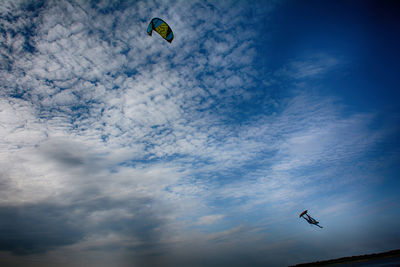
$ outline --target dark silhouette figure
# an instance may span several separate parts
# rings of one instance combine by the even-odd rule
[[[313,218],[307,214],[307,210],[306,210],[302,212],[299,217],[301,217],[305,219],[309,224],[312,224],[317,226],[321,228],[322,228],[324,227],[320,226],[318,221],[317,221]]]

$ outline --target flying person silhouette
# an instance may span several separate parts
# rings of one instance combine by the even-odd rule
[[[298,216],[303,218],[310,224],[315,225],[321,228],[323,228],[323,227],[319,225],[319,222],[307,214],[307,210],[304,211]]]

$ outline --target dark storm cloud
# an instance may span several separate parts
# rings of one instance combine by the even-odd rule
[[[85,213],[108,213],[112,214],[114,210],[123,211],[124,215],[120,216],[110,215],[106,218],[98,223],[93,223],[87,227],[88,234],[107,236],[109,234],[115,234],[131,241],[106,244],[94,245],[87,249],[97,251],[104,251],[108,253],[111,251],[125,251],[128,253],[127,266],[150,266],[162,266],[166,264],[165,260],[167,260],[166,255],[168,248],[162,243],[161,238],[165,222],[157,213],[152,210],[153,202],[150,198],[132,198],[128,201],[124,200],[120,201],[107,198],[101,198],[94,201],[90,201],[84,205]],[[134,258],[129,260],[130,256]]]
[[[98,233],[112,232],[121,234],[125,236],[133,237],[145,243],[144,246],[148,246],[152,242],[157,242],[158,238],[157,234],[157,230],[164,222],[155,214],[151,211],[152,201],[150,198],[133,198],[128,201],[124,200],[113,200],[106,197],[87,201],[83,200],[83,205],[79,207],[85,211],[85,215],[92,212],[112,211],[117,209],[124,212],[123,216],[111,216],[105,220],[88,227],[87,231]]]
[[[91,171],[95,171],[97,163],[100,161],[100,158],[89,154],[86,150],[84,145],[63,140],[50,140],[40,146],[40,152],[42,153],[49,159],[56,162],[64,167],[72,168],[83,167]]]
[[[33,204],[22,206],[6,206],[0,207],[0,229],[1,233],[0,246],[0,250],[10,251],[17,254],[25,254],[43,252],[56,247],[72,244],[78,241],[85,235],[76,223],[76,219],[72,218],[70,214],[70,210],[66,207],[49,204]]]
[[[163,221],[154,214],[150,208],[152,200],[148,199],[133,199],[129,202],[112,200],[108,198],[93,199],[83,199],[75,204],[67,205],[60,205],[48,203],[44,203],[14,206],[0,206],[0,233],[2,237],[0,241],[0,250],[7,251],[17,254],[27,254],[44,252],[61,246],[72,245],[80,241],[86,236],[91,235],[113,233],[128,238],[132,238],[139,241],[134,245],[126,246],[135,251],[142,251],[156,248],[159,241],[159,231],[162,227]],[[100,220],[88,222],[96,214],[106,214],[112,212]],[[123,211],[119,216],[112,213],[114,210]],[[96,249],[102,249],[101,245],[95,245],[91,246]],[[123,248],[124,244],[119,244],[115,248]],[[107,245],[104,249],[110,249]]]

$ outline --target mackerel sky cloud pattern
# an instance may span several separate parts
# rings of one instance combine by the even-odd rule
[[[398,20],[389,1],[386,6],[371,2],[338,3],[328,1],[332,9],[314,0],[301,3],[265,1],[96,1],[63,0],[59,1],[3,1],[0,5],[0,265],[13,266],[279,266],[330,258],[378,252],[398,248],[400,239],[399,222],[399,107],[396,75],[389,70],[383,73],[379,66],[396,66],[397,51],[390,56],[380,40],[386,38],[399,45]],[[174,42],[168,43],[159,36],[148,36],[146,29],[153,16],[163,18],[174,31]],[[325,229],[314,229],[298,219],[298,213],[308,208]],[[371,10],[380,10],[375,18],[370,17]],[[313,27],[305,17],[314,19]]]

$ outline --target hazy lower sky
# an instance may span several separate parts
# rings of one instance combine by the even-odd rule
[[[0,266],[247,266],[283,266],[311,261],[398,249],[400,245],[400,102],[399,77],[400,63],[400,7],[398,1],[183,1],[109,1],[62,0],[56,1],[2,0],[0,7]],[[147,25],[154,16],[164,19],[173,30],[175,37],[171,45],[157,34],[147,35]],[[308,224],[297,216],[305,209],[321,223],[323,229]]]

